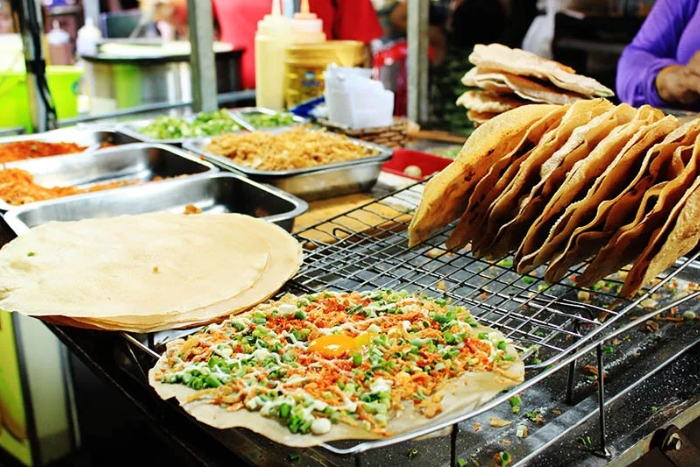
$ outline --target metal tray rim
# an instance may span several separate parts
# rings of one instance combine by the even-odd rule
[[[45,137],[54,135],[58,133],[69,133],[74,131],[83,132],[102,132],[121,133],[115,126],[99,124],[95,125],[86,124],[79,124],[74,126],[63,127],[56,129],[38,133],[29,133],[0,137],[0,145],[18,142],[36,140],[41,141],[45,139]],[[91,150],[89,147],[83,153]],[[58,157],[56,156],[47,156],[50,157]]]
[[[259,189],[270,193],[293,204],[295,207],[289,212],[267,216],[261,218],[273,223],[296,218],[307,211],[309,207],[307,202],[291,194],[272,186],[254,181],[242,175],[230,172],[210,171],[191,175],[185,178],[178,178],[159,181],[158,186],[185,185],[199,179],[236,178]],[[33,211],[44,205],[59,205],[69,202],[73,203],[83,200],[105,197],[111,190],[106,190],[81,194],[68,197],[56,198],[18,206],[1,214],[8,225],[18,236],[31,229],[20,220],[20,216],[24,213]],[[122,187],[118,189],[135,191],[152,189],[147,185]]]
[[[231,109],[232,117],[238,121],[246,130],[253,131],[263,130],[266,128],[260,128],[255,126],[246,119],[245,114],[250,113],[259,113],[271,115],[285,112],[278,112],[272,109],[267,109],[269,108],[250,106],[252,107],[243,107]],[[309,120],[287,112],[293,115],[293,120],[300,124],[306,124],[310,122]]]

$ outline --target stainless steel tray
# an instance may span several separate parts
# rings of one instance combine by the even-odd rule
[[[87,148],[84,152],[100,149],[104,144],[117,146],[139,142],[140,140],[111,128],[99,126],[92,126],[82,127],[81,126],[65,128],[40,133],[1,137],[0,140],[0,145],[17,142],[30,141],[36,141],[52,143],[64,142],[67,143],[74,143]]]
[[[116,125],[117,130],[139,141],[157,144],[167,144],[182,147],[183,143],[189,138],[185,137],[180,138],[160,139],[152,138],[141,133],[141,130],[154,121],[155,117],[150,119],[130,120],[131,121],[122,122]],[[243,129],[248,129],[235,117],[230,110],[229,113],[235,122]],[[188,116],[181,116],[177,117],[189,121],[193,120],[197,115],[190,115]]]
[[[232,159],[209,152],[205,149],[211,141],[211,137],[187,140],[182,147],[200,155],[206,160],[221,168],[238,172],[258,181],[270,184],[290,193],[309,201],[328,198],[345,194],[366,191],[373,187],[376,183],[383,163],[390,159],[393,154],[393,149],[357,139],[349,138],[354,144],[379,151],[378,155],[355,160],[317,166],[309,168],[280,171],[266,171],[258,170],[236,163]],[[282,131],[286,128],[274,128],[276,129],[258,130],[274,134]]]
[[[212,171],[219,171],[216,167],[183,150],[160,144],[135,143],[89,152],[60,156],[19,161],[3,164],[7,168],[17,168],[25,170],[32,174],[36,183],[43,186],[74,186],[86,188],[95,184],[119,181],[146,182],[156,177],[166,178],[197,174]],[[0,199],[0,210],[9,210],[19,208]]]
[[[65,221],[162,211],[184,212],[187,205],[194,205],[204,213],[236,212],[265,219],[291,231],[296,217],[307,211],[309,205],[302,200],[272,187],[260,184],[238,174],[218,172],[113,190],[97,192],[35,203],[32,207],[26,205],[7,212],[4,217],[8,225],[18,234],[48,221]]]
[[[274,110],[261,107],[244,107],[240,108],[236,108],[231,110],[232,117],[244,128],[248,130],[253,131],[260,129],[271,128],[269,127],[258,127],[248,120],[248,116],[254,114],[274,115],[280,113]],[[305,124],[309,122],[307,119],[297,116],[293,116],[293,121],[299,124]]]

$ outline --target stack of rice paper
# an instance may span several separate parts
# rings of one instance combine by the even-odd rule
[[[266,221],[241,214],[190,215],[161,212],[65,222],[49,222],[31,229],[0,248],[0,309],[37,317],[49,322],[93,329],[146,332],[208,324],[245,310],[271,297],[295,274],[303,261],[300,243],[281,227]]]
[[[566,104],[582,99],[613,96],[613,91],[591,78],[576,73],[573,69],[555,61],[541,57],[520,49],[515,49],[499,44],[477,44],[468,59],[475,66],[466,73],[462,79],[462,83],[470,88],[458,98],[457,104],[466,107],[468,118],[478,125],[499,114],[527,104],[537,103],[550,104]]]

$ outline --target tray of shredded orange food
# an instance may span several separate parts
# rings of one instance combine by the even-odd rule
[[[285,177],[331,168],[382,162],[391,158],[393,151],[389,148],[306,125],[302,126],[275,128],[250,132],[240,132],[213,137],[190,140],[184,144],[185,148],[200,154],[208,160],[234,169],[249,175]]]
[[[8,210],[14,207],[42,201],[109,189],[131,186],[149,182],[218,170],[214,167],[191,154],[176,148],[163,145],[143,143],[133,143],[49,159],[36,159],[16,161],[0,166],[0,209]]]
[[[524,366],[513,344],[499,331],[480,325],[467,308],[450,305],[443,299],[385,289],[366,291],[339,292],[327,291],[299,296],[290,294],[201,329],[187,337],[168,343],[165,352],[149,373],[150,384],[163,399],[176,398],[184,409],[201,422],[219,428],[245,427],[288,446],[311,446],[340,439],[380,439],[412,431],[473,410],[504,391],[524,381]]]
[[[86,188],[82,188],[74,186],[58,186],[48,187],[40,185],[34,182],[34,176],[25,170],[16,168],[9,168],[0,170],[0,197],[8,204],[12,206],[18,206],[30,203],[108,189],[131,185],[139,183],[135,181],[118,181],[96,184]]]
[[[89,146],[83,146],[73,142],[44,142],[36,140],[26,140],[13,142],[0,145],[0,162],[8,162],[29,159],[69,154],[78,153],[88,150]]]

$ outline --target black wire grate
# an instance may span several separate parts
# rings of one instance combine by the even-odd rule
[[[450,299],[452,303],[466,306],[485,325],[499,329],[522,349],[536,349],[539,356],[536,365],[550,365],[561,352],[575,345],[586,335],[603,324],[599,317],[604,314],[614,317],[627,302],[617,300],[613,290],[621,284],[610,283],[611,291],[596,291],[597,303],[616,306],[608,308],[579,301],[580,292],[568,278],[554,285],[546,284],[538,270],[524,277],[516,273],[509,257],[490,262],[472,257],[468,251],[452,252],[445,250],[444,243],[449,234],[449,228],[440,232],[421,245],[408,249],[407,231],[413,211],[420,201],[423,184],[419,183],[302,230],[294,234],[304,243],[305,263],[288,287],[293,291],[348,290],[364,290],[380,288],[400,289]]]

